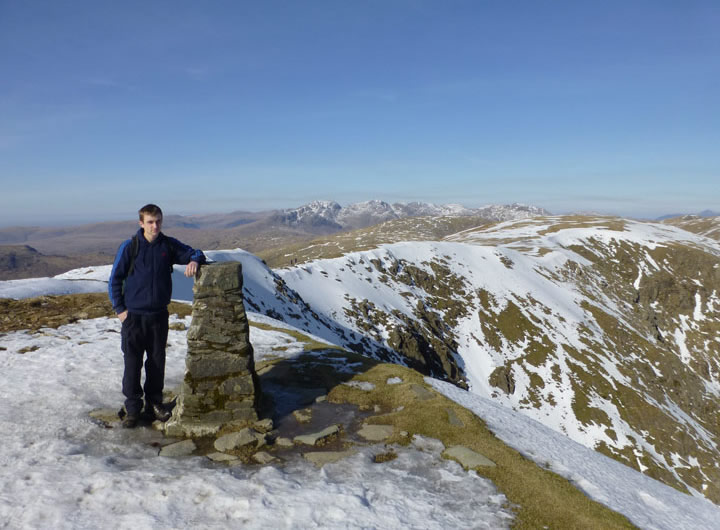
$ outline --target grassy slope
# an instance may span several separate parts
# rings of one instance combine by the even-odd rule
[[[337,350],[327,350],[318,356],[317,351],[325,347],[298,333],[293,333],[294,338],[307,343],[306,353],[291,361],[279,360],[274,362],[283,365],[283,380],[297,385],[309,381],[313,387],[323,386],[329,390],[328,398],[331,402],[355,404],[362,410],[380,410],[365,421],[369,423],[393,425],[395,434],[385,443],[406,445],[416,434],[441,440],[446,447],[462,445],[482,454],[496,463],[497,467],[478,467],[475,472],[495,482],[496,486],[508,499],[516,516],[514,528],[632,528],[632,524],[625,518],[599,503],[592,501],[565,479],[536,465],[505,444],[491,433],[481,419],[468,410],[436,392],[425,383],[423,374],[399,365],[380,363],[356,354]],[[351,381],[372,383],[376,389],[368,391],[347,385],[348,375],[345,368],[353,364],[355,373]],[[423,387],[430,398],[419,398],[413,387]],[[388,385],[387,380],[394,377],[402,379],[402,384]],[[462,427],[451,423],[451,418],[462,421]],[[267,370],[270,363],[263,363],[259,368]]]

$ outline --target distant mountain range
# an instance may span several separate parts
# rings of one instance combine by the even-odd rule
[[[465,219],[468,225],[549,214],[544,208],[518,204],[489,206],[474,209],[456,205],[439,205],[417,202],[390,204],[379,199],[343,206],[333,201],[315,201],[297,208],[259,212],[236,211],[228,213],[186,216],[166,215],[163,228],[165,232],[197,248],[208,250],[217,249],[242,248],[254,253],[312,240],[317,237],[375,225],[388,221],[421,216],[436,218],[449,216]],[[120,243],[131,236],[138,228],[136,220],[61,227],[12,227],[0,229],[0,260],[0,279],[25,278],[39,276],[49,273],[56,274],[75,267],[102,262],[110,263]],[[33,252],[28,252],[26,246],[32,247]],[[46,261],[52,261],[52,266],[47,266]]]
[[[334,201],[315,201],[297,208],[282,210],[272,215],[271,219],[278,224],[320,233],[330,233],[343,230],[363,228],[384,222],[409,217],[475,216],[484,218],[490,221],[502,221],[551,214],[543,208],[514,203],[510,205],[491,205],[479,208],[468,208],[458,204],[437,205],[423,202],[397,203],[391,204],[379,199],[352,204],[345,207]]]
[[[695,214],[679,213],[669,214],[658,217],[656,220],[662,221],[668,219],[680,217],[698,217],[702,218],[709,217],[715,217],[720,216],[720,212],[714,211],[707,209]]]

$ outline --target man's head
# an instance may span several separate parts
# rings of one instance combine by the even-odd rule
[[[162,225],[163,216],[162,211],[156,204],[148,204],[139,209],[139,225],[143,230],[145,238],[150,242],[154,241],[160,233]]]

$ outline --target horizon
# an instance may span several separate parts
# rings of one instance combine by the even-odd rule
[[[594,211],[649,220],[674,212],[720,211],[720,133],[719,4],[701,0],[675,5],[644,1],[595,4],[521,2],[521,6],[461,0],[450,5],[429,0],[352,4],[315,0],[303,4],[222,2],[201,6],[191,2],[103,3],[81,0],[68,7],[46,0],[4,4],[0,21],[0,62],[4,65],[5,81],[0,87],[0,226],[67,225],[98,218],[121,220],[149,201],[162,205],[167,212],[187,214],[267,210],[305,204],[323,194],[344,205],[374,199],[463,204],[468,207],[516,202],[541,206],[552,212]]]
[[[608,216],[652,222],[667,218],[687,215],[704,216],[718,216],[720,213],[708,208],[694,212],[676,212],[670,211],[655,217],[646,217],[620,214],[609,212],[582,210],[560,212],[552,211],[537,204],[520,203],[516,201],[504,203],[486,203],[479,206],[470,207],[462,203],[429,203],[438,206],[456,204],[468,208],[477,209],[493,206],[510,206],[514,204],[525,206],[544,208],[551,216],[573,215]],[[82,214],[75,216],[66,216],[32,224],[5,224],[0,216],[0,229],[21,228],[56,228],[119,222],[137,222],[137,211],[122,215],[109,215],[105,217],[87,217]],[[332,199],[316,199],[296,206],[262,209],[235,209],[224,211],[205,212],[201,211],[188,213],[172,211],[167,211],[162,205],[164,219],[175,216],[185,218],[218,215],[228,215],[235,212],[244,212],[257,214],[275,211],[293,210],[310,204],[314,202],[336,202],[344,208],[357,203],[341,203]],[[407,204],[411,202],[426,202],[424,201],[388,201],[381,199],[372,199],[358,203],[376,201],[385,202],[389,204]]]

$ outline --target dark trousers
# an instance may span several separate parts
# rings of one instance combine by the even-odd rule
[[[168,311],[159,312],[150,314],[137,314],[129,313],[122,325],[121,338],[121,345],[124,357],[124,372],[122,384],[122,392],[126,398],[125,405],[128,414],[135,415],[140,414],[143,404],[143,389],[146,402],[150,404],[161,404],[163,396],[165,364],[166,355],[165,351],[168,333]],[[144,353],[148,353],[145,362],[145,383],[141,387],[141,376]]]

